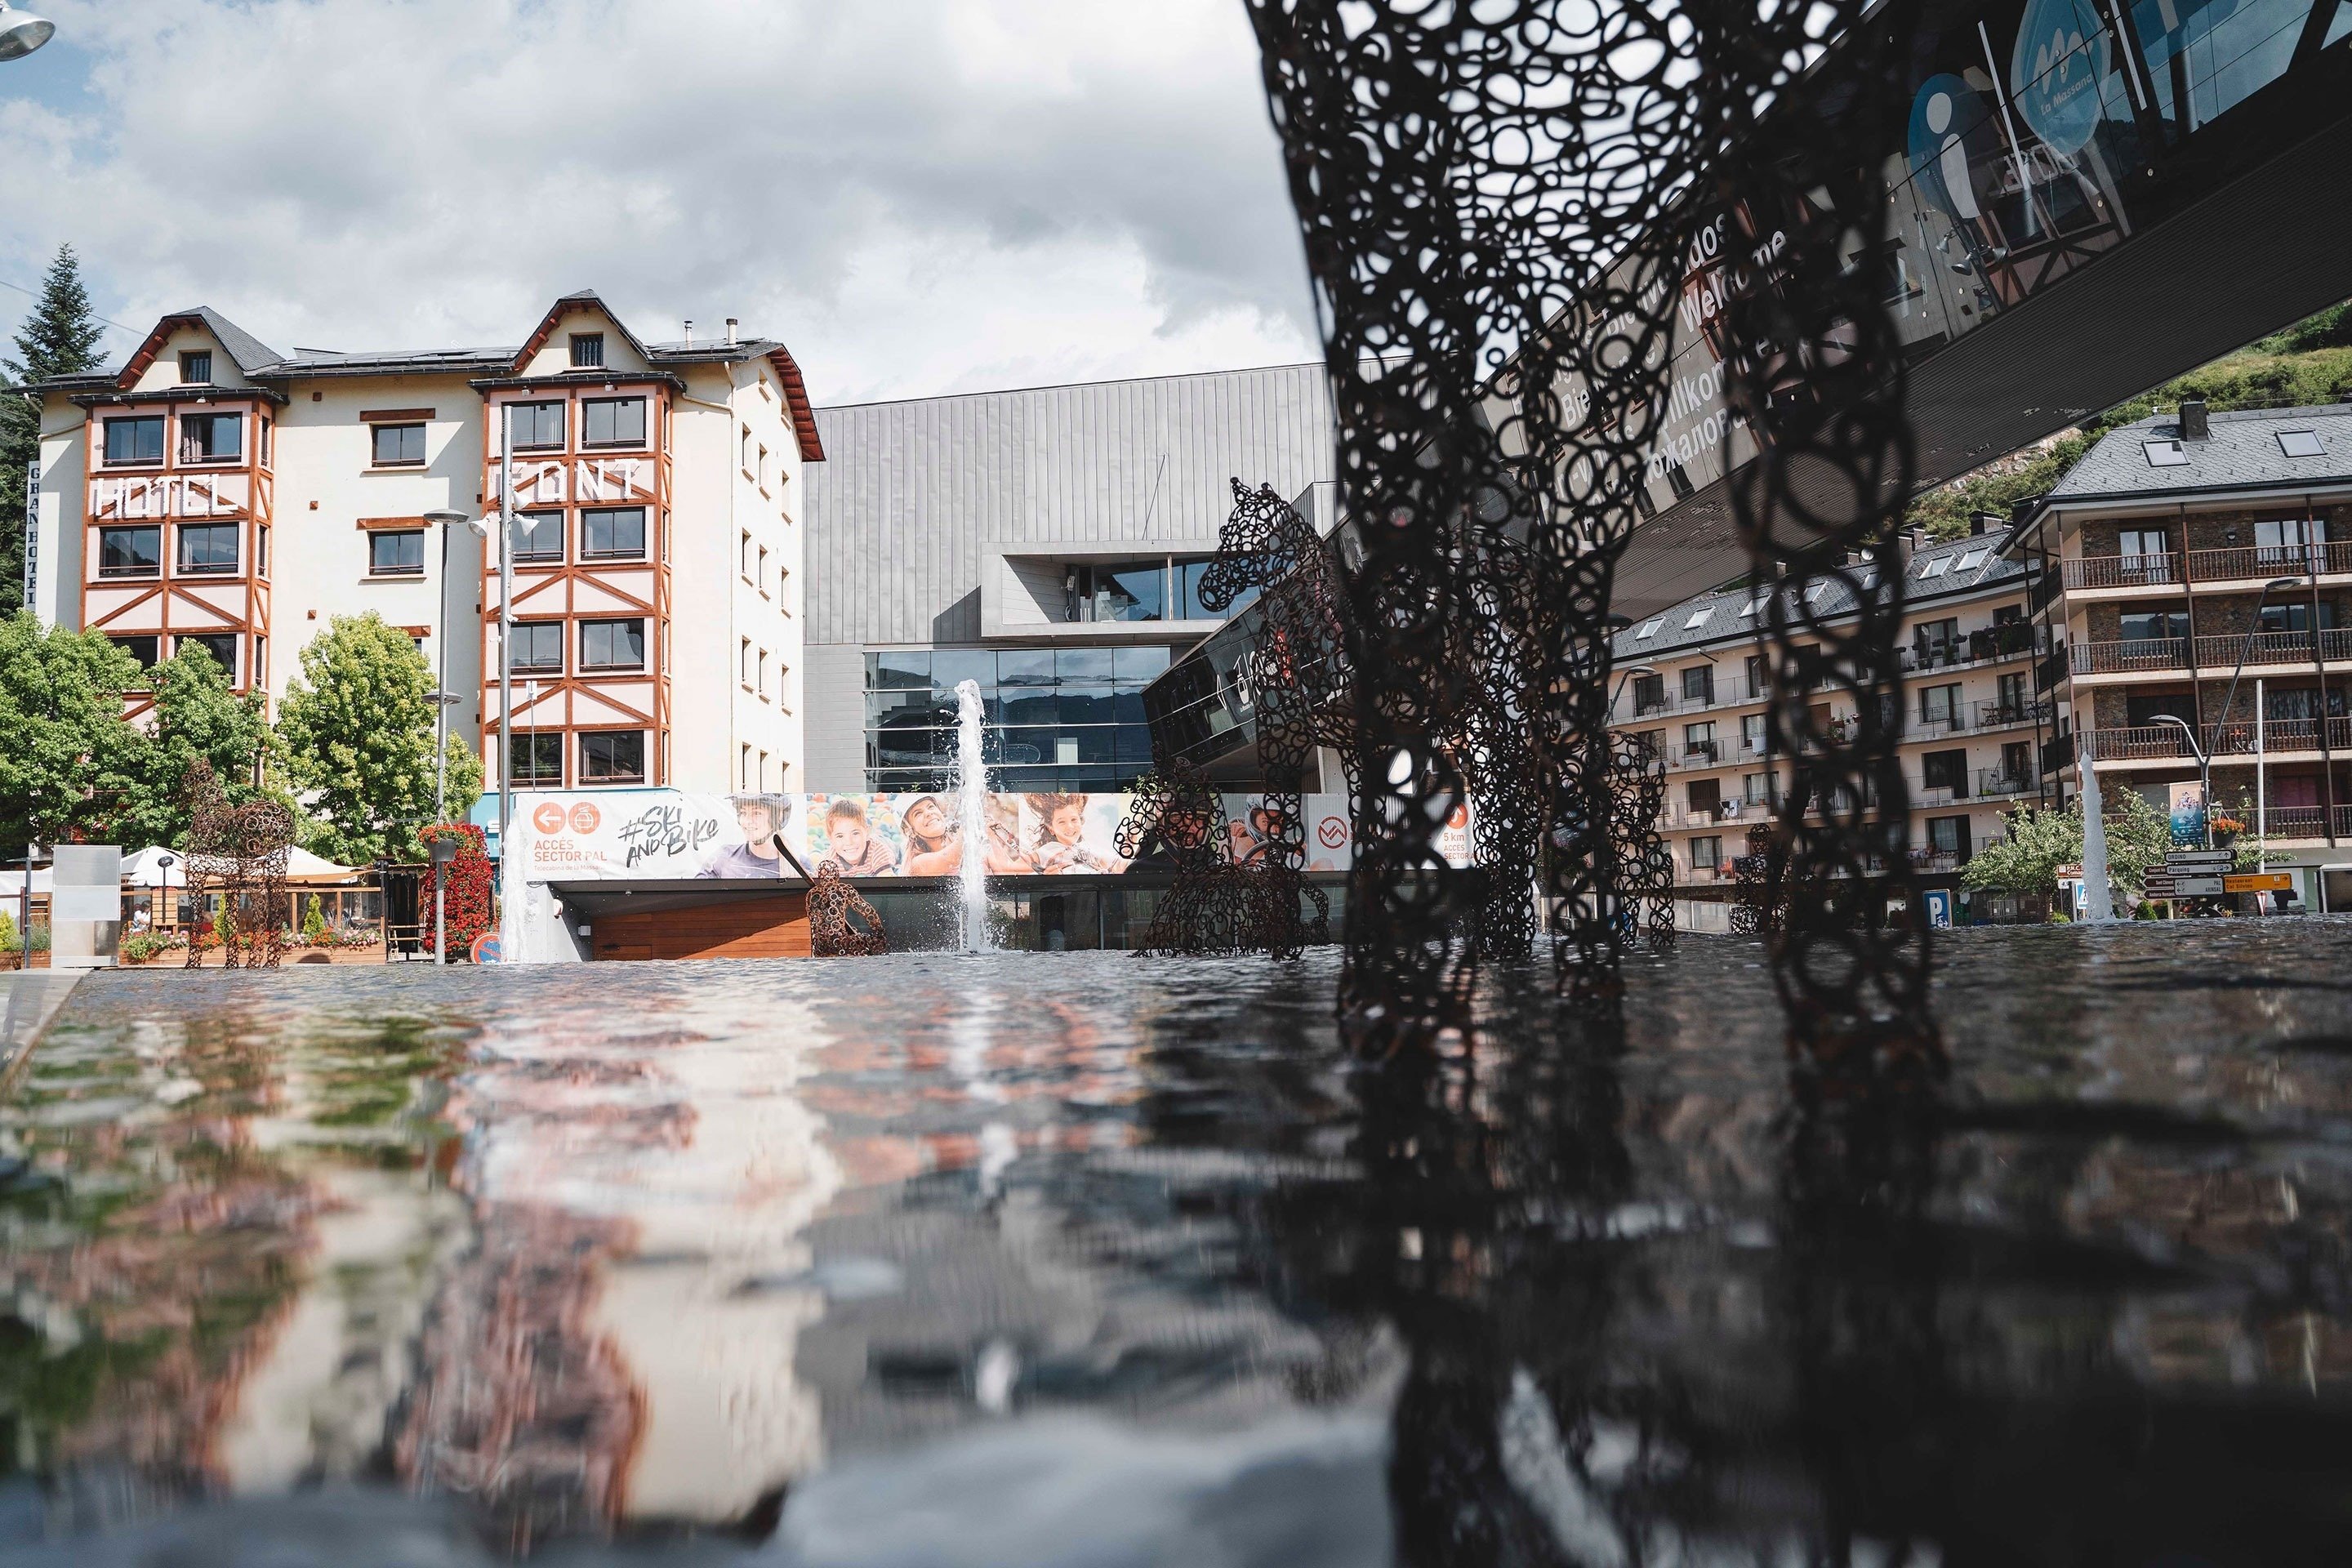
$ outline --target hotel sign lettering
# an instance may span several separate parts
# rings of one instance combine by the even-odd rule
[[[99,521],[135,520],[242,516],[250,510],[252,492],[251,476],[241,473],[207,473],[185,475],[157,475],[131,478],[98,478],[90,480],[89,516]]]
[[[518,462],[514,466],[515,505],[525,509],[562,505],[568,501],[584,504],[616,504],[652,503],[655,500],[655,462],[646,457]],[[493,468],[490,482],[494,496],[501,481],[499,470]]]

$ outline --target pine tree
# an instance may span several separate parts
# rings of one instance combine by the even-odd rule
[[[16,356],[0,359],[0,365],[16,385],[100,367],[100,345],[104,328],[93,310],[75,252],[69,245],[60,247],[47,271],[38,301],[16,335]],[[26,469],[38,455],[38,410],[20,396],[0,396],[0,616],[12,613],[21,605],[24,565],[24,504]]]

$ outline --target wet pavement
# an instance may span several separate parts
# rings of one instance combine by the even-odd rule
[[[1349,1064],[1328,1020],[1335,963],[1139,961],[1117,952],[549,968],[97,974],[75,990],[1,1106],[0,1563],[765,1561],[812,1564],[2325,1563],[2352,1558],[2352,919],[1955,932],[1937,984],[1955,1067],[1942,1091],[1878,1114],[1794,1093],[1759,948],[1727,938],[1633,962],[1621,1017],[1564,1014],[1539,970],[1490,972],[1467,1047],[1421,1068]]]

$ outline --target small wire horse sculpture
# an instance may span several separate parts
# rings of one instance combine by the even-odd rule
[[[293,813],[277,802],[263,799],[231,805],[208,763],[199,759],[192,764],[183,788],[193,819],[183,847],[190,897],[200,912],[207,885],[216,888],[224,911],[224,968],[280,968],[287,902],[286,875],[294,833]],[[186,968],[201,966],[202,937],[191,931]]]

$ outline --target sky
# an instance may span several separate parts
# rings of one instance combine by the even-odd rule
[[[719,331],[725,316],[790,345],[820,404],[1303,361],[1318,357],[1301,254],[1241,0],[30,0],[60,31],[43,51],[0,70],[0,284],[32,289],[60,242],[81,254],[117,361],[164,311],[207,303],[274,347],[362,350],[516,344],[558,294],[593,287],[643,338]],[[13,333],[28,299],[0,285],[0,332]]]

